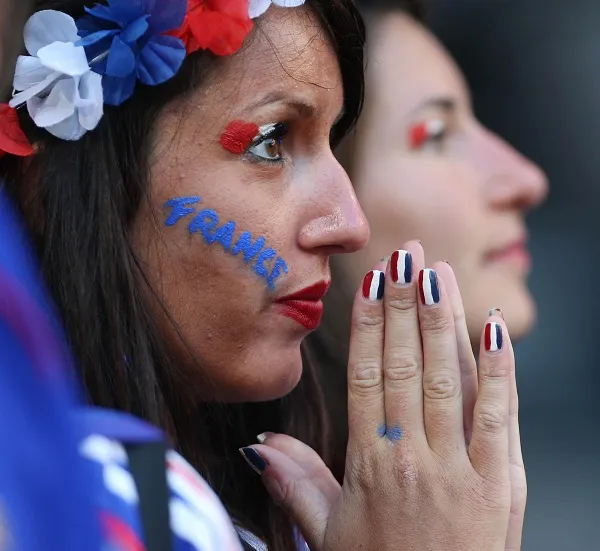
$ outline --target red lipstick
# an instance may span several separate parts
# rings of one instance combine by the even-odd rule
[[[294,320],[304,327],[309,330],[314,330],[319,326],[323,313],[323,306],[322,299],[325,295],[329,287],[330,282],[321,281],[290,295],[277,299],[276,304],[280,305],[280,310],[281,314]]]

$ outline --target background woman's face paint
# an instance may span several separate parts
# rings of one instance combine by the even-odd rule
[[[187,220],[188,224],[187,228],[190,234],[200,234],[207,245],[221,245],[224,251],[234,256],[241,256],[245,264],[251,268],[253,272],[266,282],[270,290],[275,290],[275,284],[280,277],[289,273],[288,265],[275,249],[266,246],[266,240],[262,235],[256,238],[248,231],[237,231],[236,222],[231,220],[222,224],[219,216],[214,209],[202,209],[198,211],[195,205],[201,202],[201,198],[197,196],[186,196],[168,200],[165,204],[165,208],[171,209],[165,221],[166,227],[174,227],[181,219],[195,215]]]

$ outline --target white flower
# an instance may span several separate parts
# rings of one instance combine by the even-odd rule
[[[278,6],[287,8],[300,6],[304,4],[306,0],[249,0],[249,17],[253,19],[258,17],[265,13],[272,4]]]
[[[55,136],[65,140],[79,140],[87,131],[95,129],[103,114],[103,101],[102,76],[91,71],[83,48],[74,44],[80,40],[75,22],[71,17],[64,13],[52,10],[46,10],[35,13],[28,21],[24,30],[25,45],[30,56],[20,56],[17,62],[13,84],[14,90],[21,92],[16,94],[9,103],[11,107],[16,107],[26,102],[29,113],[36,125],[45,129]]]

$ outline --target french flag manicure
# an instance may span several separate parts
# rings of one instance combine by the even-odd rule
[[[381,271],[377,270],[373,270],[366,275],[363,282],[362,291],[364,298],[373,302],[379,301],[383,298],[385,278],[385,274]]]
[[[437,274],[434,270],[428,269],[423,269],[419,275],[419,288],[422,301],[424,305],[430,306],[440,302],[440,295]]]
[[[494,322],[487,322],[485,330],[485,348],[487,352],[493,352],[501,350],[503,345],[503,339],[502,326]]]
[[[409,284],[412,280],[412,256],[408,251],[402,250],[397,250],[392,255],[390,263],[390,270],[392,281],[396,284]]]

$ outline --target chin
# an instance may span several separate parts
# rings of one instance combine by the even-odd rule
[[[243,372],[238,372],[234,381],[221,381],[222,392],[220,399],[228,403],[257,402],[276,400],[290,393],[299,383],[302,373],[302,360],[299,343],[276,346],[263,341],[258,348],[247,352]]]

